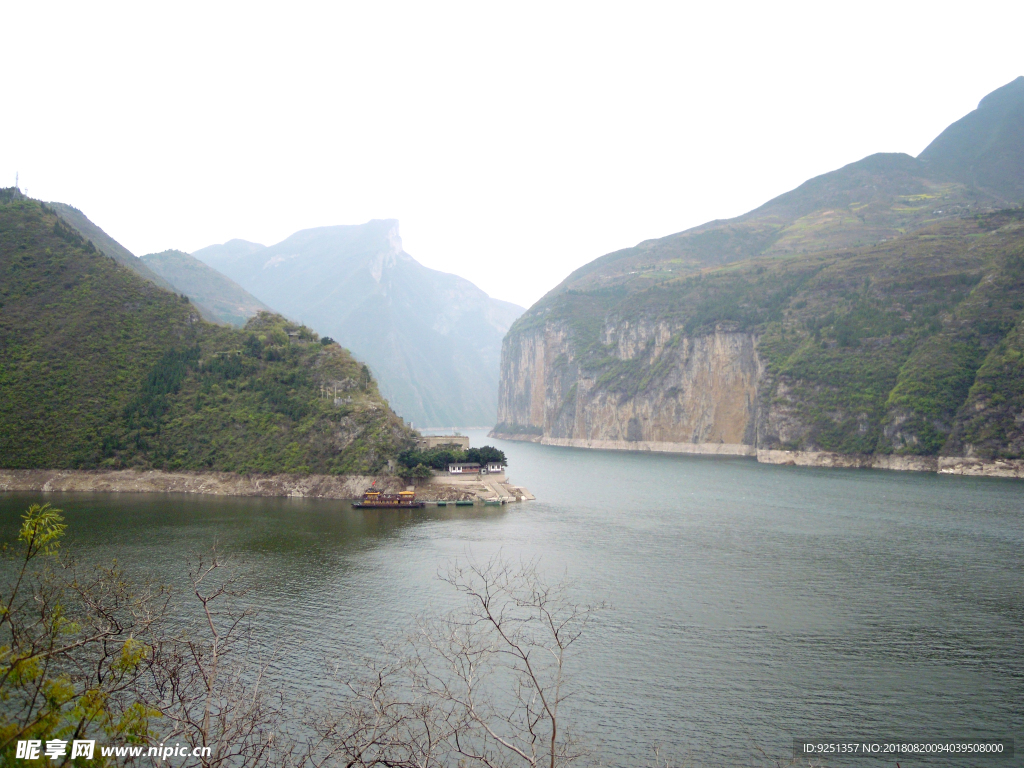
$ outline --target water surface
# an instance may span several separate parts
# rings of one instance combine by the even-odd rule
[[[152,495],[0,494],[0,523],[9,532],[26,504],[43,499],[65,509],[75,547],[91,559],[117,558],[131,568],[180,585],[186,552],[217,542],[236,553],[246,576],[256,581],[266,627],[283,640],[305,638],[293,653],[294,684],[313,693],[325,690],[324,659],[345,657],[378,637],[405,631],[420,612],[450,605],[450,595],[436,579],[438,569],[455,557],[539,557],[543,571],[573,577],[580,600],[611,604],[588,632],[577,656],[575,723],[604,759],[613,765],[635,766],[638,752],[658,743],[664,752],[699,763],[743,765],[754,763],[755,746],[784,758],[794,737],[918,738],[1015,737],[1019,746],[1024,728],[1024,485],[1016,481],[860,470],[831,470],[760,465],[749,459],[599,452],[490,440],[477,433],[472,444],[496,443],[510,455],[510,478],[534,491],[539,501],[502,507],[428,509],[425,513],[352,510],[348,504],[333,501]],[[1021,765],[1018,759],[984,761],[984,765]]]

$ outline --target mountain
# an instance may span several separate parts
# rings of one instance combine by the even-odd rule
[[[928,224],[975,211],[993,210],[1009,204],[1009,200],[953,180],[930,178],[928,164],[908,155],[880,153],[815,178],[735,219],[714,221],[667,237],[643,242],[634,247],[607,254],[578,269],[541,300],[541,304],[569,288],[586,290],[626,284],[633,291],[694,271],[758,257],[781,257],[870,244],[893,238]]]
[[[311,330],[275,315],[260,313],[242,331],[205,322],[188,299],[163,289],[105,253],[68,224],[54,208],[9,189],[0,190],[0,466],[7,468],[75,468],[120,467],[267,472],[361,473],[378,471],[412,443],[413,435],[380,396],[368,369],[336,344],[319,340]]]
[[[63,203],[50,202],[47,207],[80,234],[86,240],[91,242],[100,252],[165,290],[174,291],[173,285],[152,271],[137,257],[108,235],[90,220],[78,209]]]
[[[266,248],[237,240],[199,250],[192,255],[233,279],[265,303],[337,340],[370,366],[379,379],[382,391],[399,414],[417,424],[439,426],[489,425],[495,422],[501,339],[523,308],[491,298],[467,280],[424,267],[403,250],[397,220],[377,220],[361,225],[324,227],[300,231],[278,244]]]
[[[239,260],[265,249],[264,245],[240,239],[233,239],[223,244],[210,246],[195,252],[191,255],[205,262],[209,258],[224,266]]]
[[[1024,474],[1024,369],[1020,361],[1024,314],[1024,213],[1008,207],[1015,201],[1012,175],[997,172],[1021,151],[1023,91],[1020,78],[983,100],[978,110],[949,128],[918,158],[900,154],[877,154],[813,179],[742,216],[705,225],[603,256],[571,274],[515,322],[503,342],[497,433],[556,444],[590,447],[755,455],[765,461],[852,461],[867,465],[938,468],[943,461],[1018,462]]]
[[[146,280],[167,291],[189,295],[184,291],[177,288],[167,279],[152,269],[141,259],[108,235],[88,218],[82,211],[67,204],[50,202],[47,207],[100,252],[139,275]],[[211,322],[228,322],[218,317],[217,313],[192,296],[192,303],[203,318]]]
[[[931,173],[990,191],[1014,203],[1024,202],[1024,75],[983,98],[977,109],[947,128],[920,154],[919,159],[929,165]]]
[[[191,255],[175,250],[141,256],[143,264],[170,284],[174,291],[188,296],[191,301],[205,307],[214,320],[238,327],[244,326],[249,319],[261,312],[271,312],[270,308],[251,295],[235,282]]]

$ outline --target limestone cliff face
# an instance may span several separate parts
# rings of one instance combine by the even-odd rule
[[[1024,478],[1024,459],[973,457],[973,444],[948,455],[885,452],[843,453],[828,450],[820,444],[822,425],[849,423],[857,434],[881,427],[889,441],[909,421],[890,408],[884,428],[878,424],[881,415],[869,412],[860,401],[838,402],[830,395],[835,383],[814,382],[768,371],[760,335],[719,327],[712,332],[688,335],[680,327],[664,322],[648,322],[635,316],[628,321],[608,317],[590,343],[581,342],[579,328],[563,321],[536,322],[525,328],[515,326],[504,339],[496,436],[591,449],[750,456],[764,463],[802,466],[889,469],[1000,477]],[[1022,441],[1024,417],[991,414],[972,400],[958,419],[954,433],[987,438],[988,421],[995,421],[1003,433]],[[1024,356],[1024,329],[992,351],[978,379],[1021,378],[1016,367]],[[829,410],[822,416],[806,406],[830,398]],[[975,387],[973,397],[981,398],[993,387]],[[1017,413],[1018,404],[1011,402],[1003,407]]]
[[[718,329],[710,334],[688,336],[668,323],[634,320],[626,321],[607,320],[601,331],[602,356],[597,366],[580,358],[570,327],[554,321],[506,336],[503,349],[497,433],[532,436],[546,443],[600,448],[746,454],[754,454],[758,401],[758,385],[763,375],[755,334]]]

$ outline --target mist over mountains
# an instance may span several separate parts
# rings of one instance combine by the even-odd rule
[[[148,254],[141,257],[142,262],[153,272],[173,285],[174,290],[188,296],[193,303],[205,309],[209,319],[241,328],[251,318],[261,311],[272,311],[270,307],[261,302],[232,280],[189,254],[176,250],[168,250],[160,253]]]
[[[192,255],[227,276],[265,304],[333,338],[372,368],[391,406],[405,418],[420,426],[475,426],[496,422],[498,376],[502,336],[524,309],[513,304],[493,299],[464,278],[426,268],[403,250],[397,220],[375,220],[365,224],[322,227],[300,231],[280,243],[267,247],[239,239],[201,249]]]

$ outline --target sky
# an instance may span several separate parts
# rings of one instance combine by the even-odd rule
[[[4,3],[5,88],[0,133],[0,186],[11,186],[19,173],[21,189],[34,198],[71,203],[136,255],[174,248],[190,252],[237,237],[270,245],[303,228],[398,218],[406,252],[429,267],[464,276],[495,297],[528,306],[578,267],[607,252],[745,212],[813,177],[879,151],[919,153],[943,128],[973,109],[984,95],[1024,73],[1019,31],[1024,25],[1024,2],[952,3],[890,1],[882,3],[559,3],[329,2],[311,3]]]

